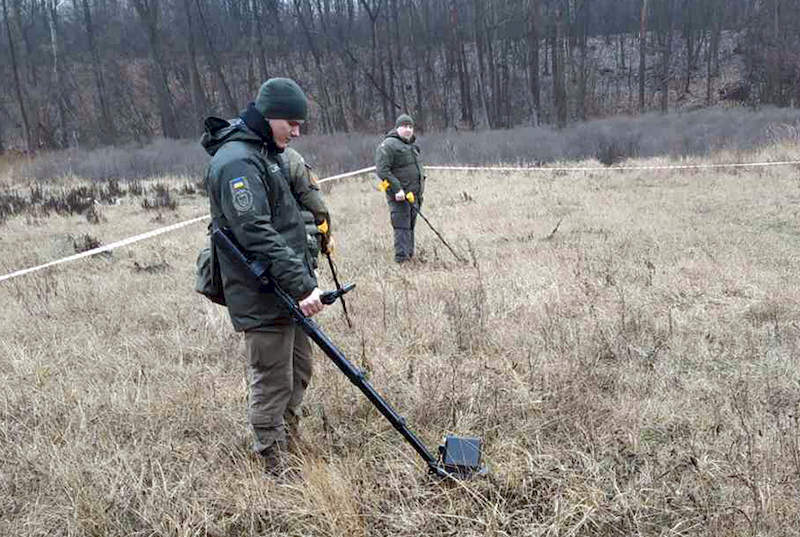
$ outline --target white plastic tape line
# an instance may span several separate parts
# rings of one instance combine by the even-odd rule
[[[0,277],[0,282],[37,271],[60,264],[91,256],[108,251],[130,244],[175,230],[209,218],[210,216],[206,215],[157,229],[112,243],[56,260],[37,266],[16,271]]]
[[[517,172],[540,171],[546,172],[553,171],[606,171],[629,170],[670,170],[693,169],[729,168],[746,167],[758,167],[800,165],[800,159],[790,161],[784,161],[741,163],[703,164],[671,165],[637,166],[572,167],[505,167],[499,166],[495,167],[463,166],[424,166],[428,170],[451,171],[506,171]]]
[[[317,183],[320,184],[327,182],[357,176],[369,172],[374,171],[376,167],[372,166],[371,167],[363,168],[358,170],[337,175],[318,180]]]

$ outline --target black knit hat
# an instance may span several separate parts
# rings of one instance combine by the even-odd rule
[[[395,128],[399,127],[403,125],[409,125],[413,127],[414,123],[413,119],[410,115],[406,114],[402,114],[396,119]]]
[[[286,78],[271,78],[261,85],[255,103],[255,107],[266,119],[304,120],[307,118],[307,100],[303,91],[293,80]]]

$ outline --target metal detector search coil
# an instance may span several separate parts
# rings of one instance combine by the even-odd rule
[[[439,462],[441,468],[446,472],[460,477],[486,474],[487,468],[481,463],[482,443],[481,438],[473,437],[462,437],[449,435],[444,438],[444,444],[439,446],[440,461]]]

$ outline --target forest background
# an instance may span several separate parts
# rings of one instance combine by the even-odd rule
[[[1,0],[0,75],[8,82],[0,87],[0,151],[35,153],[43,150],[145,143],[155,138],[197,138],[205,115],[233,116],[251,100],[259,83],[270,76],[289,76],[298,80],[313,102],[306,135],[348,132],[378,133],[391,126],[399,112],[413,113],[422,132],[485,130],[544,125],[562,127],[574,122],[625,114],[693,110],[726,102],[794,108],[800,97],[800,3],[785,0],[130,0]]]

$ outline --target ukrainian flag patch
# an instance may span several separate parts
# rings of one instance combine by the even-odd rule
[[[250,191],[247,177],[242,176],[234,179],[229,182],[229,184],[233,206],[239,214],[246,213],[252,211],[254,204],[254,198],[252,192]]]

